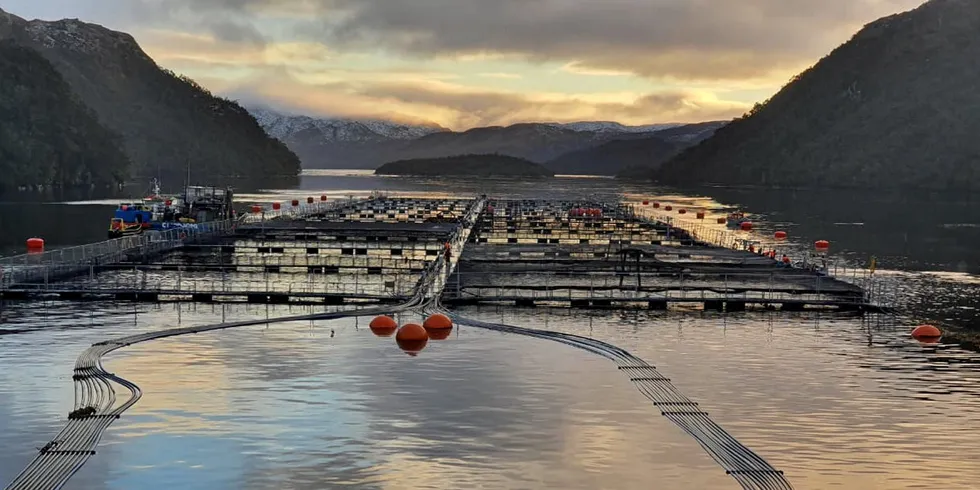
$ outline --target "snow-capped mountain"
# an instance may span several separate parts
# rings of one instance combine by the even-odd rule
[[[657,124],[634,126],[628,126],[617,122],[605,121],[580,121],[582,122],[562,123],[547,123],[549,125],[580,132],[609,133],[649,133],[677,127],[684,125],[680,123],[673,123]]]
[[[378,120],[334,119],[285,114],[261,105],[247,108],[258,122],[270,135],[279,139],[298,155],[306,168],[376,168],[385,163],[405,159],[434,158],[473,154],[499,154],[523,158],[539,163],[548,162],[564,154],[594,147],[612,141],[657,137],[662,131],[664,140],[679,141],[692,137],[689,132],[696,131],[679,124],[664,124],[644,126],[628,126],[613,122],[543,123],[524,123],[503,127],[486,127],[454,132],[433,124],[408,125]],[[588,170],[593,173],[602,171],[601,158],[593,162],[601,168]]]
[[[248,107],[249,111],[269,134],[285,142],[297,135],[306,133],[306,137],[318,137],[325,141],[344,142],[359,142],[397,140],[413,140],[434,133],[448,131],[436,124],[414,125],[406,125],[388,121],[376,120],[363,120],[339,118],[316,118],[308,116],[286,114],[264,107]]]

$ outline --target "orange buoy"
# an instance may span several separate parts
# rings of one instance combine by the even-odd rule
[[[424,321],[423,326],[426,330],[436,330],[451,329],[454,327],[451,319],[445,315],[441,314],[433,314]]]
[[[742,231],[751,231],[753,228],[753,223],[748,221],[744,221],[746,222],[742,222],[740,226]]]
[[[776,231],[774,234],[774,238],[778,240],[783,240],[787,238],[788,236],[787,232],[783,231]]]
[[[825,240],[820,240],[816,242],[815,243],[815,247],[817,250],[824,251],[828,250],[830,247],[830,242]]]
[[[677,212],[682,215],[687,213],[687,210],[685,209],[681,209]]]
[[[706,214],[703,212],[698,212],[696,215],[697,219],[701,220],[705,219]]]
[[[415,324],[405,324],[396,332],[396,343],[401,349],[410,355],[414,356],[423,350],[427,343],[429,336],[427,332],[421,325]]]
[[[371,328],[392,328],[397,329],[398,326],[396,321],[392,318],[388,316],[383,315],[375,317],[370,323],[369,326]]]
[[[410,341],[420,341],[428,339],[428,335],[423,326],[416,324],[404,324],[398,331],[396,335],[396,339]]]
[[[669,205],[664,208],[667,211],[672,211],[673,209],[673,207]]]
[[[44,250],[45,241],[41,238],[29,238],[26,242],[28,253],[33,254],[42,253]]]
[[[921,325],[912,330],[911,336],[917,340],[933,343],[938,342],[942,335],[941,330],[932,325]]]
[[[370,322],[369,327],[376,336],[383,337],[389,337],[394,334],[398,327],[397,322],[389,316],[377,316]]]
[[[726,219],[724,218],[718,218],[717,221],[718,224],[724,224],[726,223]]]
[[[327,196],[325,195],[321,195],[320,198],[321,201],[327,201]]]
[[[281,208],[281,203],[277,202],[275,202],[272,204],[273,210],[280,210]]]
[[[291,201],[292,206],[297,207],[295,206],[299,206],[299,200],[295,200],[295,199]]]
[[[262,209],[261,207],[257,205],[253,205],[251,208],[251,212],[254,213],[259,213],[263,210]]]

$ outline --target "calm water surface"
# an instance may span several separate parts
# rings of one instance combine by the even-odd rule
[[[736,488],[735,484],[691,439],[671,424],[607,361],[559,344],[464,328],[412,358],[365,328],[367,319],[270,325],[163,340],[118,351],[107,360],[107,367],[142,386],[145,397],[107,432],[98,453],[69,484],[69,488],[298,488],[347,485],[357,488]],[[980,219],[969,199],[923,196],[902,200],[776,192],[708,191],[716,200],[677,194],[600,179],[557,179],[548,183],[508,181],[439,181],[376,177],[344,172],[307,174],[299,189],[241,195],[243,201],[264,201],[303,195],[363,195],[377,189],[441,195],[456,192],[483,192],[502,197],[649,196],[722,214],[737,204],[757,215],[759,239],[786,228],[794,239],[779,246],[792,253],[805,253],[814,239],[831,239],[835,255],[858,267],[874,254],[882,262],[878,275],[897,289],[904,305],[902,318],[749,313],[724,317],[710,314],[471,308],[464,313],[477,318],[588,335],[625,347],[657,366],[725,428],[780,469],[801,489],[980,488],[980,355],[949,345],[924,346],[908,339],[909,325],[926,320],[969,328],[977,325],[980,261],[976,248]],[[72,404],[71,369],[77,355],[91,343],[142,331],[247,318],[308,313],[308,308],[48,303],[4,306],[0,313],[0,480],[6,484],[60,428]],[[43,235],[53,247],[102,239],[111,199],[49,204],[0,203],[0,240],[6,250],[17,250],[28,236]]]
[[[98,455],[72,481],[68,488],[318,488],[342,484],[362,488],[652,488],[737,488],[691,439],[663,418],[607,360],[559,344],[467,328],[459,329],[448,341],[431,342],[418,357],[407,357],[391,340],[374,337],[360,318],[325,322],[277,324],[163,340],[126,349],[108,359],[107,368],[143,386],[146,396],[108,431]],[[975,488],[980,472],[974,461],[980,452],[980,356],[951,346],[924,346],[908,339],[906,330],[879,318],[752,313],[727,317],[700,313],[584,312],[483,307],[462,310],[471,317],[592,336],[627,348],[656,365],[730,432],[788,474],[796,488]],[[170,326],[309,312],[309,308],[143,306],[137,312],[108,305],[88,305],[88,311],[53,302],[48,308],[14,311],[17,321],[3,326],[15,332],[0,337],[0,448],[0,480],[9,481],[61,425],[72,398],[70,375],[74,357],[88,344],[111,337]]]

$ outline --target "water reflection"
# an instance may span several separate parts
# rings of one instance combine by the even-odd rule
[[[651,476],[671,488],[736,488],[732,481],[691,440],[656,414],[607,361],[560,345],[461,328],[451,342],[430,343],[421,357],[405,357],[391,339],[377,338],[367,328],[355,328],[353,319],[327,322],[284,324],[199,335],[134,346],[109,359],[106,366],[145,387],[145,397],[107,433],[99,453],[69,484],[69,488],[319,488],[348,484],[361,488],[551,487],[566,488],[648,488]],[[0,405],[14,408],[13,422],[32,417],[25,400],[4,397]],[[0,478],[8,481],[31,450],[0,467]],[[4,365],[17,367],[25,355],[2,348]],[[166,312],[145,312],[140,324],[166,322]],[[40,330],[4,338],[43,340],[50,331]],[[0,438],[5,448],[32,437],[11,440],[7,431]],[[70,375],[70,362],[64,359],[57,368]],[[239,310],[225,315],[229,321],[243,315]],[[67,378],[51,388],[70,386]],[[32,435],[40,441],[49,433]]]
[[[377,338],[360,319],[258,327],[167,340],[129,348],[110,358],[107,365],[146,388],[146,397],[108,432],[98,454],[71,483],[69,488],[318,488],[344,484],[364,488],[472,487],[511,488],[649,488],[652,480],[666,488],[735,488],[687,436],[665,421],[606,361],[564,346],[465,328],[453,330],[450,342],[430,342],[418,357],[407,357],[390,338]],[[944,196],[880,197],[782,191],[710,190],[721,202],[600,179],[555,179],[543,188],[539,182],[390,179],[356,175],[310,175],[297,193],[342,195],[384,189],[438,194],[456,192],[544,198],[579,197],[583,194],[657,196],[720,214],[734,203],[766,218],[757,235],[788,229],[792,240],[781,246],[802,253],[817,237],[832,240],[835,250],[861,264],[871,255],[900,270],[880,270],[877,274],[900,289],[910,320],[837,315],[752,313],[730,316],[693,312],[581,312],[483,308],[464,311],[474,317],[593,336],[629,349],[657,365],[686,394],[698,400],[720,424],[789,475],[796,488],[975,488],[980,441],[970,428],[980,424],[980,357],[949,344],[923,345],[908,338],[911,326],[922,321],[975,327],[980,284],[975,275],[977,219],[973,202]],[[60,427],[72,402],[71,369],[77,354],[94,341],[168,327],[312,312],[309,307],[49,303],[5,304],[0,311],[0,479],[6,483]],[[25,237],[39,233],[58,245],[102,238],[107,209],[96,205],[44,205],[0,204],[0,241],[20,248]]]
[[[925,346],[909,338],[907,327],[880,317],[843,317],[835,315],[759,313],[735,316],[635,312],[591,313],[585,320],[581,313],[483,309],[469,312],[516,324],[528,324],[595,337],[625,347],[652,361],[688,395],[697,400],[725,428],[787,473],[796,488],[937,488],[973,488],[980,473],[969,455],[980,454],[980,443],[972,431],[963,429],[980,424],[980,355],[949,345]]]

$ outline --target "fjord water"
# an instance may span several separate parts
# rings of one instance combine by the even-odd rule
[[[390,339],[377,339],[365,328],[367,319],[280,324],[175,338],[127,348],[107,358],[106,367],[143,387],[145,397],[107,431],[99,452],[67,486],[74,489],[169,488],[319,488],[347,485],[357,488],[734,488],[738,487],[692,440],[665,419],[608,361],[559,344],[462,327],[445,341],[431,342],[417,358],[404,355]],[[980,472],[974,461],[980,450],[980,355],[950,345],[925,346],[909,339],[907,319],[816,314],[749,313],[725,316],[696,312],[584,311],[474,307],[461,312],[474,318],[587,335],[624,347],[656,366],[725,428],[787,475],[797,488],[975,488]],[[843,206],[772,194],[713,190],[719,201],[764,214],[760,235],[778,227],[790,231],[796,251],[818,238],[827,238],[857,265],[877,254],[885,276],[899,284],[911,317],[930,317],[969,326],[976,300],[975,253],[959,241],[976,237],[974,208],[949,197],[924,199],[943,209],[937,220],[927,202],[900,203],[876,212],[869,198]],[[72,404],[71,368],[77,354],[94,342],[148,330],[311,312],[308,307],[98,304],[48,303],[3,306],[0,319],[0,482],[8,482],[58,430]],[[273,191],[261,196],[365,194],[377,189],[422,193],[485,193],[504,197],[647,196],[722,211],[719,202],[601,179],[557,179],[553,181],[434,181],[323,172],[304,177],[300,190]],[[35,218],[8,217],[15,207],[2,207],[0,231],[11,247],[50,225],[39,220],[79,206],[91,209],[73,216],[56,241],[65,246],[95,227],[100,239],[111,207],[104,203],[31,205]],[[898,250],[895,236],[908,236]]]

